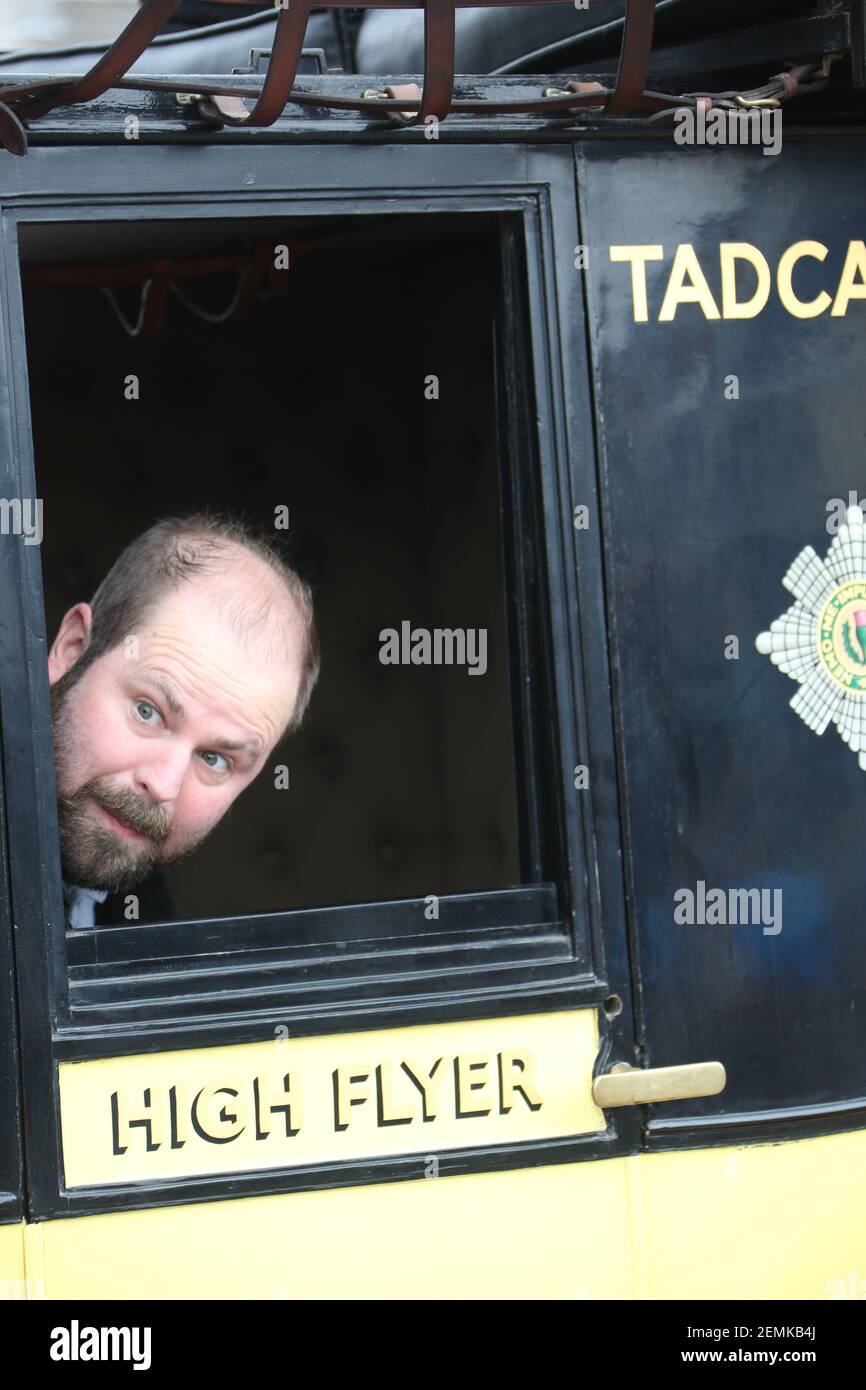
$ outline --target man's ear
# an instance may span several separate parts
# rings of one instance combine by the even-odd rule
[[[89,644],[92,621],[92,610],[87,603],[82,602],[69,610],[64,616],[48,657],[49,683],[52,685],[71,668],[84,652]]]

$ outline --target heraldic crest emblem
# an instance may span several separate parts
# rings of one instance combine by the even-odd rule
[[[757,649],[800,685],[789,704],[815,733],[821,735],[832,720],[844,741],[858,756],[859,767],[866,772],[866,527],[860,506],[849,506],[845,519],[822,561],[810,545],[798,553],[781,582],[794,595],[795,603],[755,639]]]

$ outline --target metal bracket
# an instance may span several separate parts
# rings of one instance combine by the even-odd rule
[[[231,70],[233,75],[249,74],[254,75],[262,75],[273,50],[268,50],[253,48],[250,52],[249,64],[244,67],[236,67]],[[334,75],[339,75],[343,73],[343,68],[338,66],[328,68],[326,61],[325,50],[319,46],[314,48],[302,48],[300,56],[313,58],[317,65],[317,75],[329,74]]]

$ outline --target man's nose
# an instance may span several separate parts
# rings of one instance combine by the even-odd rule
[[[154,749],[147,759],[140,764],[134,774],[134,787],[155,804],[170,803],[178,798],[189,763],[189,750],[181,745],[171,745],[167,743]]]

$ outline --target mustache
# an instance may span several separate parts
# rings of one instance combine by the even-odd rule
[[[102,787],[92,782],[82,787],[69,801],[79,802],[90,796],[107,811],[136,831],[158,844],[162,844],[168,836],[171,827],[168,813],[161,807],[146,804],[130,792]]]

